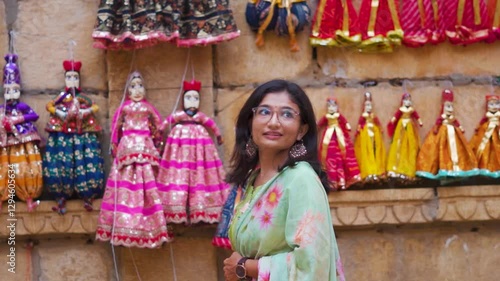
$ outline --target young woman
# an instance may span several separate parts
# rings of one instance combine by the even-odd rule
[[[318,158],[316,121],[312,106],[304,91],[298,85],[282,80],[273,80],[258,87],[249,98],[241,110],[237,120],[235,146],[231,161],[232,168],[227,178],[230,183],[245,187],[245,192],[241,201],[236,205],[229,231],[230,242],[234,251],[231,256],[224,261],[224,274],[227,281],[253,279],[274,281],[283,280],[344,280],[343,272],[333,228],[327,196],[328,184],[326,174],[322,171]]]

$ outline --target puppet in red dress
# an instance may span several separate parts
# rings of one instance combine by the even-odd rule
[[[446,39],[445,31],[446,11],[443,6],[443,1],[439,0],[410,0],[402,2],[402,17],[401,17],[404,34],[403,44],[409,47],[420,47],[428,43],[437,44],[445,41]]]
[[[319,129],[325,128],[321,140],[319,152],[320,161],[326,171],[334,189],[346,189],[351,185],[361,180],[358,164],[355,156],[354,147],[351,141],[349,133],[351,128],[345,117],[339,113],[338,103],[335,98],[330,97],[327,100],[328,111],[318,122]]]
[[[359,44],[361,41],[361,35],[358,23],[357,15],[351,0],[320,0],[314,17],[312,23],[312,32],[310,36],[310,42],[312,46],[351,46]]]
[[[443,0],[443,6],[446,11],[446,34],[451,44],[465,45],[488,40],[490,33],[488,14],[486,8],[486,4],[484,0]]]
[[[394,46],[402,45],[401,44],[403,37],[403,31],[400,23],[398,11],[398,3],[394,0],[362,0],[359,16],[359,26],[361,30],[363,40],[359,46],[359,50],[363,52],[391,52]]]

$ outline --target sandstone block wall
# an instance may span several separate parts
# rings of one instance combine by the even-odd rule
[[[203,83],[201,111],[215,118],[222,131],[226,143],[219,149],[226,166],[234,143],[234,122],[241,106],[257,84],[276,78],[289,79],[303,86],[313,103],[317,118],[326,112],[326,97],[333,95],[338,98],[341,110],[353,127],[357,125],[365,90],[372,92],[375,112],[385,125],[400,105],[402,79],[410,79],[408,90],[425,125],[418,131],[422,139],[433,125],[440,111],[441,91],[453,82],[457,117],[464,127],[468,139],[484,113],[484,96],[497,88],[490,85],[489,77],[498,75],[497,67],[500,63],[500,43],[475,45],[464,47],[445,44],[414,49],[402,47],[389,54],[362,54],[354,51],[330,48],[311,48],[308,43],[308,31],[298,34],[301,51],[294,54],[288,51],[288,38],[277,37],[273,32],[265,32],[265,47],[257,48],[254,44],[255,35],[246,24],[244,16],[246,0],[232,0],[231,5],[242,36],[234,40],[214,46],[183,49],[167,44],[134,51],[109,52],[92,48],[91,34],[99,0],[2,0],[0,4],[0,55],[9,50],[9,28],[14,30],[14,47],[19,56],[22,79],[22,100],[31,105],[40,116],[37,125],[44,138],[48,136],[43,130],[48,119],[45,104],[64,88],[62,61],[70,58],[69,42],[74,40],[73,57],[82,61],[81,87],[101,107],[97,117],[105,129],[101,138],[108,171],[111,160],[108,153],[111,118],[122,99],[125,82],[131,70],[138,70],[144,75],[148,99],[156,105],[163,117],[173,112],[189,57],[185,79],[191,79],[193,75]],[[420,224],[398,228],[375,224],[365,228],[340,228],[337,233],[348,280],[498,280],[500,257],[497,250],[500,240],[497,215],[494,226],[487,223],[446,225]],[[93,233],[84,237],[66,234],[50,237],[33,235],[23,236],[40,242],[31,250],[18,246],[18,271],[14,276],[0,268],[0,276],[7,276],[5,280],[115,280],[111,248],[106,243],[92,243]],[[182,235],[171,245],[178,280],[222,280],[220,260],[228,253],[213,248],[209,243],[215,228],[209,227]],[[137,280],[134,261],[143,280],[174,280],[170,244],[158,250],[116,248],[120,280]],[[8,246],[0,244],[0,264],[5,265]],[[314,11],[316,2],[308,1]],[[385,136],[387,146],[389,138]]]

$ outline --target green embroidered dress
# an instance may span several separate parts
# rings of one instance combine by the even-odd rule
[[[259,277],[253,280],[264,281],[295,280],[300,281],[344,281],[345,279],[334,232],[327,195],[318,177],[310,165],[306,162],[298,162],[295,167],[287,167],[266,183],[256,188],[252,186],[256,174],[252,175],[244,197],[235,208],[235,213],[229,229],[229,238],[234,250],[243,256],[258,259]]]

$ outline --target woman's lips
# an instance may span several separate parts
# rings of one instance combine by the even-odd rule
[[[273,140],[280,138],[283,135],[277,132],[267,132],[263,134],[265,138]]]

